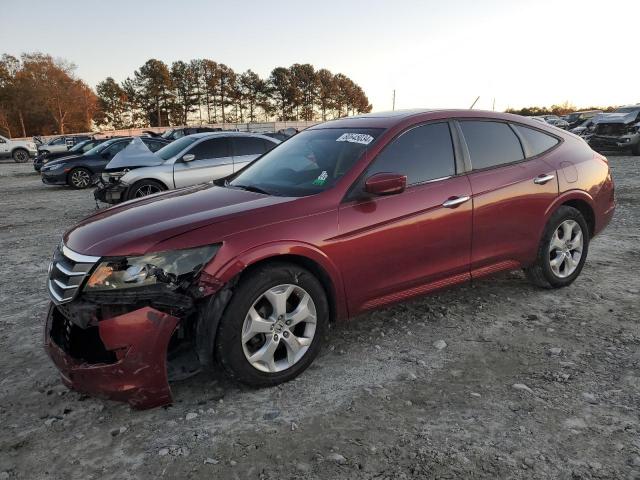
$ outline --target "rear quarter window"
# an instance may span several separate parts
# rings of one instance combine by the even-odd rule
[[[515,133],[507,123],[487,121],[463,120],[460,124],[469,152],[472,166],[474,170],[488,168],[507,164],[523,160],[524,154],[521,143]]]
[[[512,125],[513,127],[518,133],[526,144],[527,148],[527,156],[530,157],[539,155],[555,147],[560,142],[557,138],[534,129],[518,125]]]

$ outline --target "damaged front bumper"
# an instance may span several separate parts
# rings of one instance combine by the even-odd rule
[[[128,188],[128,185],[122,182],[112,183],[114,182],[99,182],[94,192],[94,197],[96,200],[104,203],[115,204],[125,201]]]
[[[45,349],[59,370],[64,384],[77,391],[114,400],[127,402],[135,409],[145,409],[165,405],[173,401],[168,381],[167,364],[167,350],[171,339],[178,325],[179,318],[148,306],[126,313],[86,324],[67,307],[58,306],[51,303],[48,311],[45,332]]]

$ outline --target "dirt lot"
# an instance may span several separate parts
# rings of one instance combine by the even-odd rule
[[[298,379],[280,387],[256,391],[232,385],[220,375],[203,375],[173,385],[175,405],[139,413],[122,404],[89,398],[64,389],[41,346],[43,318],[48,301],[44,285],[49,258],[63,231],[94,209],[91,192],[44,186],[29,165],[0,164],[0,303],[0,479],[177,478],[390,478],[640,478],[640,157],[611,156],[617,187],[618,210],[611,226],[593,242],[583,274],[573,286],[559,291],[544,291],[528,285],[519,271],[367,315],[331,329],[323,352],[312,367]]]

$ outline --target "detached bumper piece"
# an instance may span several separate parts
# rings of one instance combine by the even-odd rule
[[[169,404],[173,401],[167,374],[167,350],[170,339],[178,324],[179,318],[147,306],[130,312],[93,322],[82,321],[64,305],[57,306],[51,303],[48,312],[45,333],[45,349],[60,371],[63,383],[76,391],[109,399],[128,402],[135,409],[146,409]]]
[[[94,191],[94,197],[95,199],[104,203],[115,204],[119,203],[125,200],[126,194],[128,187],[121,183],[99,183],[97,187]]]

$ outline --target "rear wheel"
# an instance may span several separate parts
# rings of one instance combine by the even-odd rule
[[[137,198],[141,198],[150,195],[164,191],[167,188],[162,184],[154,180],[142,180],[135,183],[129,189],[127,193],[127,199],[130,200]]]
[[[28,161],[29,159],[29,154],[27,150],[20,148],[17,149],[12,153],[13,160],[17,163],[24,163]]]
[[[539,246],[536,262],[531,266],[524,269],[527,278],[533,283],[544,288],[559,288],[569,285],[579,276],[587,257],[589,242],[589,232],[587,224],[582,214],[577,209],[567,206],[561,206],[549,219]]]
[[[309,366],[319,351],[322,339],[329,320],[329,311],[326,295],[320,282],[308,271],[294,264],[274,263],[256,269],[240,282],[222,318],[216,338],[215,355],[229,377],[251,386],[260,387],[275,385],[293,379]]]
[[[78,167],[73,169],[68,175],[68,182],[71,187],[78,189],[83,189],[89,187],[91,184],[91,172],[87,169],[82,167]]]

